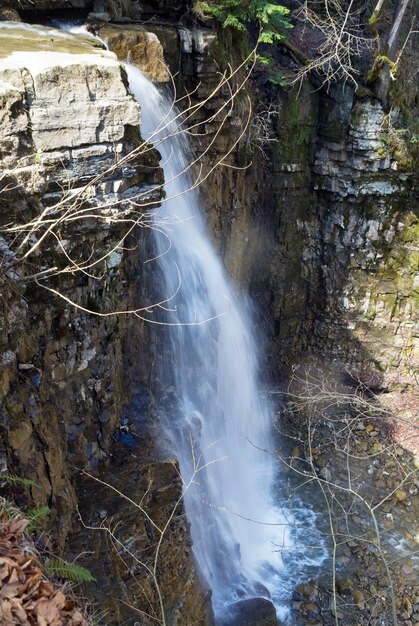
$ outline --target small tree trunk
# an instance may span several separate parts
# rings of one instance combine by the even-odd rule
[[[396,14],[392,25],[387,44],[388,48],[388,57],[392,60],[394,60],[395,54],[397,47],[400,28],[402,24],[405,13],[409,5],[410,0],[400,0]]]
[[[369,20],[369,24],[372,26],[374,25],[378,18],[385,0],[378,0],[378,1],[373,11]]]

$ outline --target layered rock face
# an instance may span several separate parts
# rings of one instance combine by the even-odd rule
[[[70,298],[86,309],[102,306],[111,297],[124,303],[127,296],[120,267],[122,262],[122,246],[118,245],[121,228],[112,226],[112,205],[105,200],[122,200],[116,190],[124,186],[131,191],[151,180],[146,163],[139,161],[125,172],[119,167],[94,181],[132,147],[127,139],[130,127],[135,131],[139,118],[139,108],[124,84],[119,66],[111,54],[93,49],[89,43],[49,30],[45,36],[48,43],[55,34],[59,51],[43,52],[44,39],[31,29],[19,27],[1,31],[5,51],[20,36],[22,49],[0,59],[2,110],[1,158],[2,162],[1,225],[26,223],[41,215],[48,216],[51,221],[64,214],[62,222],[32,256],[30,265],[19,261],[44,235],[44,229],[33,226],[30,238],[17,250],[12,232],[2,237],[4,299],[2,346],[7,351],[3,357],[2,382],[6,435],[11,441],[10,452],[19,459],[21,473],[35,475],[45,487],[44,495],[62,497],[61,489],[51,483],[64,481],[66,456],[75,446],[80,463],[96,464],[103,452],[98,442],[84,438],[88,412],[94,413],[94,399],[113,409],[105,437],[108,443],[118,415],[118,403],[109,394],[120,373],[120,347],[117,341],[111,346],[106,338],[112,336],[117,324],[116,319],[89,318],[82,310],[72,310],[65,298]],[[84,264],[86,254],[113,245],[115,249],[105,262],[110,273],[105,284],[85,274],[69,278],[71,261]],[[57,276],[44,286],[59,290],[63,297],[51,302],[51,295],[40,286],[35,289],[27,278],[29,274],[51,271],[66,269],[67,276]],[[60,445],[48,444],[49,452],[37,453],[36,424],[43,428],[54,430]],[[39,395],[49,398],[52,424],[48,425],[38,414]],[[70,417],[63,420],[60,405],[68,394]],[[83,219],[84,201],[92,210],[91,219]],[[83,451],[72,443],[81,437],[85,443]],[[109,294],[109,284],[116,281],[117,293]],[[49,454],[58,467],[48,467]],[[104,210],[95,214],[93,208],[102,204]],[[78,218],[74,222],[64,219],[71,215]],[[63,507],[69,512],[71,499]],[[74,404],[74,387],[78,390]]]
[[[157,455],[151,431],[159,422],[155,412],[153,423],[142,420],[145,406],[151,416],[152,399],[134,399],[149,375],[148,355],[142,353],[147,334],[140,319],[122,314],[128,309],[141,308],[138,285],[146,203],[158,204],[162,177],[157,154],[147,146],[143,150],[138,128],[140,108],[129,92],[123,70],[113,54],[96,47],[89,40],[49,29],[7,25],[1,29],[0,87],[1,107],[0,131],[1,191],[0,195],[1,253],[0,379],[1,401],[0,415],[1,463],[3,471],[33,480],[37,486],[17,494],[21,506],[48,504],[52,512],[47,522],[55,529],[49,548],[70,558],[86,550],[95,555],[83,564],[93,569],[103,594],[97,597],[97,584],[92,590],[116,624],[134,617],[138,609],[160,611],[157,590],[162,594],[168,624],[201,623],[211,623],[209,600],[197,580],[180,496],[181,486],[176,466]],[[134,562],[140,553],[151,562],[159,532],[150,530],[148,519],[136,506],[127,511],[123,498],[89,478],[79,479],[80,469],[98,474],[146,510],[161,529],[170,518],[172,523],[162,539],[157,569],[159,589],[144,567],[123,568],[118,550]],[[117,521],[119,547],[117,551],[105,531],[82,531],[76,508],[87,526],[100,526],[105,516],[111,526]],[[29,224],[23,231],[9,229]]]
[[[358,361],[358,368],[371,361],[375,363],[389,384],[414,384],[419,365],[418,289],[419,285],[419,242],[418,238],[419,216],[414,198],[415,178],[412,171],[413,163],[394,146],[389,148],[388,142],[394,141],[389,134],[388,127],[400,125],[397,115],[386,114],[377,100],[368,99],[361,101],[355,101],[351,110],[338,121],[337,136],[323,131],[320,135],[314,166],[315,179],[323,218],[322,230],[325,254],[322,270],[325,291],[329,294],[321,323],[326,342],[334,344],[336,354],[345,359]],[[342,99],[336,108],[342,112]],[[347,94],[341,94],[346,101],[350,100]],[[337,279],[342,285],[335,289]]]
[[[251,94],[256,84],[244,81],[244,67],[229,84],[234,89],[243,80],[245,87],[236,94],[228,116],[214,115],[230,95],[226,85],[214,93],[227,60],[236,68],[246,56],[246,45],[239,33],[226,32],[216,35],[212,30],[153,26],[163,44],[166,62],[176,77],[179,95],[189,92],[192,105],[199,105],[192,118],[197,130],[192,139],[203,173],[212,172],[203,185],[209,226],[230,271],[245,290],[250,289],[258,307],[271,317],[269,353],[274,363],[290,363],[311,353],[321,360],[332,358],[355,375],[373,376],[383,384],[412,383],[418,368],[417,287],[417,214],[415,209],[413,164],[397,143],[397,133],[391,131],[403,122],[397,111],[388,116],[377,97],[357,97],[350,87],[336,85],[328,92],[315,90],[307,81],[298,92],[276,88],[267,103],[258,86],[253,101],[253,115],[249,118]]]
[[[202,85],[214,86],[224,57],[241,61],[246,50],[229,33],[221,40],[204,36],[203,63],[187,64],[185,51],[181,57],[181,67],[191,89],[198,84],[198,93],[203,100],[201,133],[196,141],[196,152],[204,154],[201,164],[209,170],[226,154],[204,185],[209,224],[230,271],[244,290],[249,290],[261,314],[263,324],[266,319],[267,351],[271,371],[313,357],[320,362],[334,359],[338,369],[344,369],[379,386],[407,385],[413,388],[419,365],[417,228],[418,220],[414,191],[417,182],[412,161],[392,130],[402,124],[402,117],[395,111],[389,116],[378,99],[371,96],[356,97],[352,88],[337,85],[328,92],[315,90],[307,81],[297,90],[273,89],[269,98],[251,79],[235,99],[228,120],[221,129],[217,117],[208,123],[209,113],[216,100],[206,101]],[[255,93],[250,124],[241,138],[249,110],[252,88]]]
[[[121,76],[121,70],[112,54],[92,46],[88,40],[79,39],[52,29],[46,29],[41,37],[30,27],[8,25],[3,31],[4,46],[0,60],[0,71],[2,106],[1,164],[23,185],[25,191],[43,194],[38,200],[43,201],[45,193],[64,183],[84,182],[109,169],[117,156],[127,152],[125,137],[127,129],[138,126],[139,106],[129,94]],[[95,195],[104,189],[95,189],[88,192]],[[19,51],[14,49],[19,40]],[[65,84],[67,89],[61,89],[61,84]]]
[[[409,162],[402,162],[395,151],[389,150],[385,130],[388,119],[378,100],[370,99],[358,100],[349,88],[336,87],[329,95],[309,94],[306,86],[301,97],[287,96],[280,110],[278,141],[275,159],[277,173],[274,185],[277,203],[276,242],[270,240],[275,259],[270,280],[275,295],[273,303],[277,325],[277,348],[332,357],[358,375],[369,377],[374,372],[382,384],[412,384],[418,367],[417,288],[418,275],[416,235],[418,216],[414,208],[414,177]],[[289,245],[290,237],[296,242],[294,247]]]

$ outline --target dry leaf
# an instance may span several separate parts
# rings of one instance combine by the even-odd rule
[[[42,571],[34,557],[28,557],[24,550],[29,540],[23,535],[28,523],[26,519],[9,520],[2,514],[0,521],[0,626],[87,626],[87,621],[80,610],[75,606],[73,601],[67,598],[61,590],[54,587],[52,583],[42,578]]]

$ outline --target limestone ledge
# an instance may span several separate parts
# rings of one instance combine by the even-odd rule
[[[0,59],[0,94],[1,106],[0,167],[18,174],[22,169],[32,166],[34,173],[33,180],[45,177],[48,166],[59,165],[63,168],[74,162],[100,158],[111,152],[116,156],[123,152],[123,142],[128,127],[138,127],[140,119],[139,105],[129,93],[118,62],[112,53],[92,47],[90,53],[80,52],[78,38],[68,35],[64,42],[69,48],[68,52],[52,52],[47,50],[15,51],[5,58]],[[0,28],[0,40],[8,42],[16,34]],[[28,188],[29,191],[38,191],[34,182],[35,189]],[[42,48],[43,39],[38,42]]]
[[[170,73],[165,63],[163,53],[163,48],[156,33],[146,31],[143,27],[136,25],[118,25],[108,24],[98,29],[102,39],[106,40],[109,47],[117,56],[120,60],[130,62],[142,71],[154,82],[161,83],[165,83],[170,81]]]
[[[370,101],[356,102],[350,114],[346,133],[339,138],[319,136],[313,168],[316,179],[315,185],[316,189],[336,193],[342,197],[375,195],[380,196],[390,196],[401,191],[408,176],[408,173],[398,171],[398,164],[385,149],[384,139],[387,116],[378,102]]]
[[[15,219],[28,219],[34,204],[38,211],[60,209],[60,202],[83,203],[101,211],[98,224],[106,232],[119,213],[129,211],[135,201],[158,200],[162,174],[157,165],[157,155],[149,151],[142,155],[139,130],[140,106],[129,92],[124,72],[115,55],[99,46],[91,37],[75,35],[47,27],[35,27],[24,24],[6,23],[0,26],[0,43],[2,52],[0,56],[0,168],[2,175],[0,186],[1,201],[0,222],[9,223]],[[69,223],[63,222],[61,228],[66,238],[66,231]]]

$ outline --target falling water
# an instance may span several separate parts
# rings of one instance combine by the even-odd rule
[[[279,507],[278,487],[281,483],[273,449],[272,412],[258,389],[258,350],[245,300],[238,297],[229,281],[206,232],[201,213],[201,199],[198,191],[194,190],[190,170],[192,155],[176,109],[137,68],[126,65],[130,86],[142,109],[141,133],[159,149],[165,180],[165,200],[155,214],[155,275],[162,277],[162,300],[167,301],[160,310],[161,318],[152,320],[159,324],[162,356],[159,375],[161,389],[160,406],[166,436],[173,454],[177,457],[185,484],[185,506],[191,529],[194,553],[199,569],[211,588],[215,615],[222,616],[224,607],[240,599],[268,594],[282,615],[284,595],[298,580],[294,558],[286,563],[286,578],[281,553],[299,544],[298,525],[313,528],[313,514],[304,507],[293,506],[294,526],[290,526],[293,516]],[[318,565],[323,559],[323,555],[314,559],[299,555],[298,565]],[[44,27],[24,25],[26,29],[42,36]],[[59,24],[63,30],[74,30],[74,24]]]
[[[198,192],[190,189],[192,184],[187,168],[192,159],[185,135],[176,119],[177,111],[137,69],[127,66],[129,83],[142,108],[141,130],[144,136],[157,145],[164,167],[166,200],[156,216],[155,246],[157,260],[163,279],[167,311],[161,319],[167,325],[162,332],[165,337],[165,365],[160,373],[161,382],[172,392],[165,395],[173,401],[161,404],[166,430],[186,484],[185,505],[191,528],[194,553],[200,569],[211,588],[215,612],[219,613],[222,606],[239,598],[260,595],[261,583],[274,595],[282,565],[278,547],[288,541],[286,521],[273,500],[272,487],[277,467],[271,451],[273,416],[258,390],[258,351],[245,304],[236,294],[209,239],[201,214],[202,201]]]

